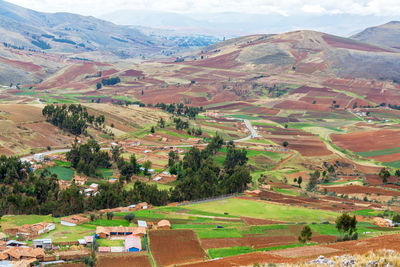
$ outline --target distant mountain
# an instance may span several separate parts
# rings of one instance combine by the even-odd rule
[[[175,38],[163,38],[166,36],[154,35],[150,36],[133,27],[124,26],[120,26],[107,21],[96,18],[67,13],[54,13],[54,14],[38,12],[28,9],[0,0],[0,42],[7,47],[54,52],[77,53],[96,51],[111,53],[120,57],[150,57],[163,54],[170,55],[187,48],[196,47],[203,45],[201,41],[197,43]],[[206,43],[206,46],[219,40],[215,39]]]
[[[195,55],[190,54],[184,59],[185,64],[199,66],[246,71],[251,70],[257,72],[261,75],[272,75],[289,72],[294,74],[309,75],[316,77],[347,77],[377,79],[397,79],[400,75],[400,54],[395,49],[387,48],[350,39],[314,31],[302,30],[273,35],[253,35],[232,39],[204,48]]]
[[[400,49],[400,21],[391,21],[391,22],[378,26],[368,28],[359,33],[355,34],[350,38],[361,41],[394,48]]]
[[[253,34],[265,33],[265,34],[286,32],[295,30],[304,29],[315,30],[332,34],[344,36],[349,36],[354,33],[369,26],[384,23],[394,18],[390,17],[381,17],[370,15],[366,16],[346,14],[323,15],[309,14],[305,14],[286,16],[272,13],[268,14],[249,14],[234,12],[187,13],[183,14],[169,12],[140,10],[117,10],[99,17],[120,25],[138,25],[155,28],[172,29],[187,33],[192,32],[229,38]]]

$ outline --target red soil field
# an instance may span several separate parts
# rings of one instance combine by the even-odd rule
[[[357,132],[345,134],[332,134],[331,137],[332,141],[340,147],[348,149],[355,152],[371,151],[387,149],[391,148],[398,147],[400,142],[400,130],[392,130],[382,129],[382,130],[362,132]]]
[[[215,266],[219,267],[234,266],[253,266],[254,263],[264,264],[273,263],[296,263],[305,262],[316,258],[320,255],[331,257],[336,255],[363,254],[371,250],[390,249],[400,252],[400,235],[396,234],[392,235],[386,235],[362,240],[334,243],[327,245],[319,245],[307,247],[292,248],[270,252],[258,252],[223,258],[221,259],[186,265],[192,267],[199,266]]]
[[[103,255],[99,254],[97,254],[97,259],[96,266],[99,267],[127,267],[134,266],[147,267],[151,267],[147,254],[141,255],[136,252],[133,253],[117,254],[115,253]]]
[[[93,75],[98,73],[97,69],[95,68],[95,64],[91,63],[84,63],[86,64],[74,65],[70,66],[57,76],[58,77],[48,79],[35,88],[40,89],[45,89],[62,88],[66,88],[71,87],[70,83],[80,77],[82,77],[86,75]]]
[[[207,255],[201,247],[196,235],[193,230],[161,230],[153,231],[155,230],[149,232],[150,242],[150,247],[153,256],[158,265],[163,266],[193,262],[203,260],[207,258]]]
[[[124,77],[130,76],[135,77],[139,76],[143,76],[143,72],[141,71],[139,71],[131,69],[132,70],[128,70],[126,71],[122,74],[120,75]]]
[[[16,60],[12,60],[2,57],[0,57],[0,62],[2,62],[6,64],[11,65],[15,67],[19,68],[28,72],[34,72],[42,70],[42,67],[39,66],[34,64],[34,63],[18,61]]]
[[[324,35],[322,36],[323,40],[333,47],[350,49],[363,51],[372,52],[388,52],[393,53],[393,51],[387,50],[373,45],[362,43],[349,39],[342,38],[330,35]]]
[[[201,239],[201,244],[204,249],[219,248],[239,246],[243,246],[252,247],[256,249],[260,248],[277,246],[291,244],[297,242],[297,237],[293,235],[294,236],[268,236],[252,237],[230,238],[221,238],[205,239]]]
[[[230,69],[234,68],[241,65],[241,64],[236,61],[236,59],[241,51],[234,51],[234,52],[214,57],[206,58],[202,60],[184,62],[180,62],[177,64],[182,64],[189,65],[205,67],[213,68]]]
[[[328,192],[335,192],[338,194],[356,194],[360,193],[363,194],[379,194],[383,196],[400,196],[400,191],[395,191],[382,189],[373,187],[361,186],[352,185],[350,186],[344,186],[326,187]]]
[[[323,111],[331,111],[331,109],[326,105],[314,104],[310,104],[305,102],[290,100],[286,100],[274,106],[274,108],[283,109],[303,110]]]

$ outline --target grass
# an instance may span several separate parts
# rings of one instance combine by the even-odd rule
[[[356,215],[368,217],[366,216],[377,216],[379,214],[383,213],[383,211],[378,211],[370,209],[365,209],[361,210],[353,211],[352,213]]]
[[[124,246],[124,240],[118,240],[102,239],[97,239],[97,242],[99,246],[110,247],[120,247]]]
[[[10,228],[20,226],[27,224],[33,224],[43,222],[53,222],[54,218],[49,215],[4,215],[0,220],[1,225],[2,229]]]
[[[394,162],[389,162],[383,163],[383,165],[394,168],[400,168],[400,161],[392,161]]]
[[[69,162],[58,160],[54,160],[54,162],[58,165],[56,166],[65,167],[71,167],[71,163]]]
[[[242,237],[242,235],[237,228],[222,228],[216,229],[218,228],[212,229],[206,229],[196,228],[198,229],[194,229],[194,230],[200,239],[215,238],[238,238]]]
[[[261,118],[251,116],[249,115],[239,114],[236,114],[232,115],[228,115],[223,117],[230,117],[240,119],[254,120],[258,120]]]
[[[121,220],[115,219],[111,220],[103,219],[98,219],[93,221],[88,223],[88,224],[92,225],[101,226],[129,226],[129,222],[125,220]]]
[[[70,168],[62,167],[58,166],[54,166],[47,169],[53,174],[56,174],[58,179],[61,180],[71,181],[74,176],[74,171]]]
[[[396,147],[394,148],[386,149],[382,150],[378,150],[362,152],[357,152],[355,153],[363,157],[368,157],[379,156],[392,154],[396,153],[400,153],[400,147]]]
[[[96,226],[87,224],[79,225],[72,227],[59,224],[56,224],[55,230],[41,236],[41,238],[51,238],[54,242],[71,241],[75,241],[84,237],[85,236],[93,235],[95,232]]]
[[[224,212],[228,212],[230,215],[239,216],[243,216],[255,218],[295,222],[319,222],[322,220],[326,220],[330,221],[335,219],[339,214],[335,212],[318,210],[296,207],[271,204],[262,202],[238,199],[228,199],[217,201],[198,204],[188,205],[187,208],[209,212],[224,214]]]

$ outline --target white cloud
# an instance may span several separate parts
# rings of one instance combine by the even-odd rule
[[[80,14],[97,16],[117,10],[136,9],[141,9],[176,12],[181,13],[229,12],[256,13],[269,14],[274,13],[283,15],[314,14],[338,14],[342,13],[362,15],[393,16],[400,15],[400,0],[111,0],[7,0],[10,2],[26,7],[40,11],[51,12],[71,12]]]
[[[307,13],[312,13],[321,14],[326,13],[326,9],[322,7],[319,5],[305,5],[300,9],[303,11]]]

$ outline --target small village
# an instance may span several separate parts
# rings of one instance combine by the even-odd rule
[[[138,220],[134,220],[134,212],[153,208],[146,203],[137,203],[139,204],[122,207],[97,211],[96,214],[85,214],[73,215],[61,218],[59,223],[49,223],[43,222],[30,225],[26,224],[16,228],[3,229],[0,244],[0,258],[1,266],[22,266],[59,264],[65,262],[76,261],[89,256],[93,253],[131,253],[144,251],[148,251],[148,242],[147,236],[149,231],[158,231],[171,229],[171,223],[167,220],[150,221]],[[54,241],[50,238],[42,237],[50,234],[61,226],[70,227],[72,232],[74,227],[91,224],[92,221],[103,215],[108,217],[106,224],[109,226],[97,226],[93,232],[81,236],[75,240],[66,242]],[[126,216],[129,221],[129,226],[124,226],[118,225],[122,220],[113,220],[114,214],[124,213],[131,214]],[[63,234],[60,231],[58,235]]]

